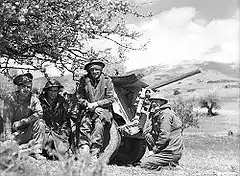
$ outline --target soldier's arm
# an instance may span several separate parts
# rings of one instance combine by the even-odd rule
[[[158,117],[158,125],[159,133],[155,143],[155,146],[153,148],[154,153],[156,153],[160,151],[166,147],[166,145],[165,147],[167,141],[168,141],[170,134],[170,118],[171,118],[169,114],[164,114],[161,116],[160,114]]]
[[[76,86],[76,91],[74,95],[76,99],[77,100],[79,105],[83,107],[87,107],[88,101],[86,99],[85,85],[85,81],[83,76],[79,81],[77,87]]]
[[[63,117],[62,115],[63,119],[63,123],[61,129],[61,131],[67,135],[68,136],[70,135],[71,129],[70,116],[68,112],[68,108],[66,103],[63,103]]]
[[[31,106],[32,114],[30,116],[26,117],[21,120],[22,121],[26,124],[32,123],[33,122],[41,118],[42,118],[43,114],[43,110],[39,99],[35,96],[37,95],[33,95],[33,97],[31,99],[30,108]]]
[[[11,103],[12,102],[7,100],[7,98],[4,102],[3,115],[4,126],[4,130],[5,138],[7,139],[11,139],[12,132],[12,128],[13,114],[14,113],[13,106]]]
[[[4,92],[1,88],[0,90],[0,99],[3,100],[5,99],[6,95],[5,90]]]
[[[104,89],[106,96],[106,98],[97,101],[98,107],[104,107],[102,108],[110,106],[114,101],[115,100],[114,97],[114,89],[113,84],[110,78],[108,79],[110,80],[108,80],[106,85]]]

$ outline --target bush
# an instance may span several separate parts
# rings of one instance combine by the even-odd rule
[[[182,127],[182,133],[183,131],[183,130],[189,127],[194,127],[199,128],[199,123],[198,116],[199,116],[198,112],[194,112],[193,108],[194,106],[194,99],[189,100],[185,100],[180,96],[175,100],[174,101],[172,107],[175,112],[180,118],[181,119],[183,124]]]
[[[221,107],[220,103],[220,99],[217,95],[216,93],[210,93],[205,95],[201,97],[200,96],[199,104],[201,108],[207,108],[208,112],[207,113],[208,116],[212,116],[217,115],[217,113],[212,111],[214,110],[212,109],[220,109]]]
[[[9,176],[22,176],[31,175],[40,176],[44,175],[53,176],[63,176],[70,175],[75,176],[73,175],[82,176],[103,176],[107,174],[103,171],[103,167],[107,164],[100,161],[94,162],[96,163],[91,164],[91,160],[90,156],[81,155],[76,161],[74,155],[73,155],[68,158],[63,158],[58,161],[54,161],[48,160],[47,161],[37,160],[30,156],[28,152],[24,152],[18,144],[15,141],[10,140],[3,142],[0,141],[0,175]]]
[[[177,95],[182,93],[178,90],[174,90],[173,95]]]
[[[187,92],[193,92],[197,90],[194,88],[192,89],[188,89]]]

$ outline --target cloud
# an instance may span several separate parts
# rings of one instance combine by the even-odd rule
[[[172,8],[171,10],[163,12],[149,21],[146,21],[136,27],[143,32],[144,36],[141,40],[145,42],[148,37],[151,41],[145,51],[133,51],[128,54],[129,59],[126,64],[128,70],[159,64],[168,64],[173,65],[181,62],[184,60],[207,60],[223,62],[238,62],[239,56],[239,16],[238,18],[239,11],[231,18],[223,20],[218,19],[208,22],[204,19],[196,19],[196,9],[191,7],[184,7],[180,8]],[[211,51],[217,48],[215,52]]]

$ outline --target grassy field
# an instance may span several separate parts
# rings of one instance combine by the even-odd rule
[[[225,136],[217,137],[210,135],[205,136],[195,135],[188,135],[183,137],[184,139],[186,148],[180,163],[181,168],[165,168],[160,171],[150,171],[144,170],[138,167],[107,166],[106,171],[108,173],[112,173],[112,175],[127,176],[145,176],[143,175],[152,176],[158,175],[167,176],[173,176],[171,175],[179,176],[183,175],[196,176],[237,176],[239,172],[239,138],[235,136]]]
[[[153,176],[179,176],[183,175],[196,176],[236,176],[240,175],[239,173],[240,157],[239,152],[240,152],[239,119],[239,101],[230,101],[229,103],[225,102],[220,111],[218,111],[219,115],[218,116],[208,117],[204,115],[200,117],[200,128],[189,128],[184,131],[184,136],[185,150],[180,163],[181,168],[173,169],[169,168],[165,168],[161,171],[147,171],[137,167],[108,166],[106,169],[106,173],[112,173],[112,175],[127,176],[129,175],[134,176],[142,175]],[[233,136],[228,136],[228,132],[230,129],[233,133]],[[204,114],[205,110],[200,110]]]

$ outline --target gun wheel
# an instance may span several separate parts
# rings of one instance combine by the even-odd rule
[[[134,164],[138,162],[139,162],[145,153],[146,149],[146,144],[145,140],[141,139],[127,138],[123,138],[120,145],[119,149],[114,157],[111,162],[120,165]]]
[[[104,162],[108,164],[111,159],[113,158],[117,151],[120,145],[121,139],[120,133],[119,133],[117,128],[117,124],[113,119],[113,122],[105,127],[104,136],[104,142],[103,146],[104,146],[102,151],[99,157],[99,160]]]

